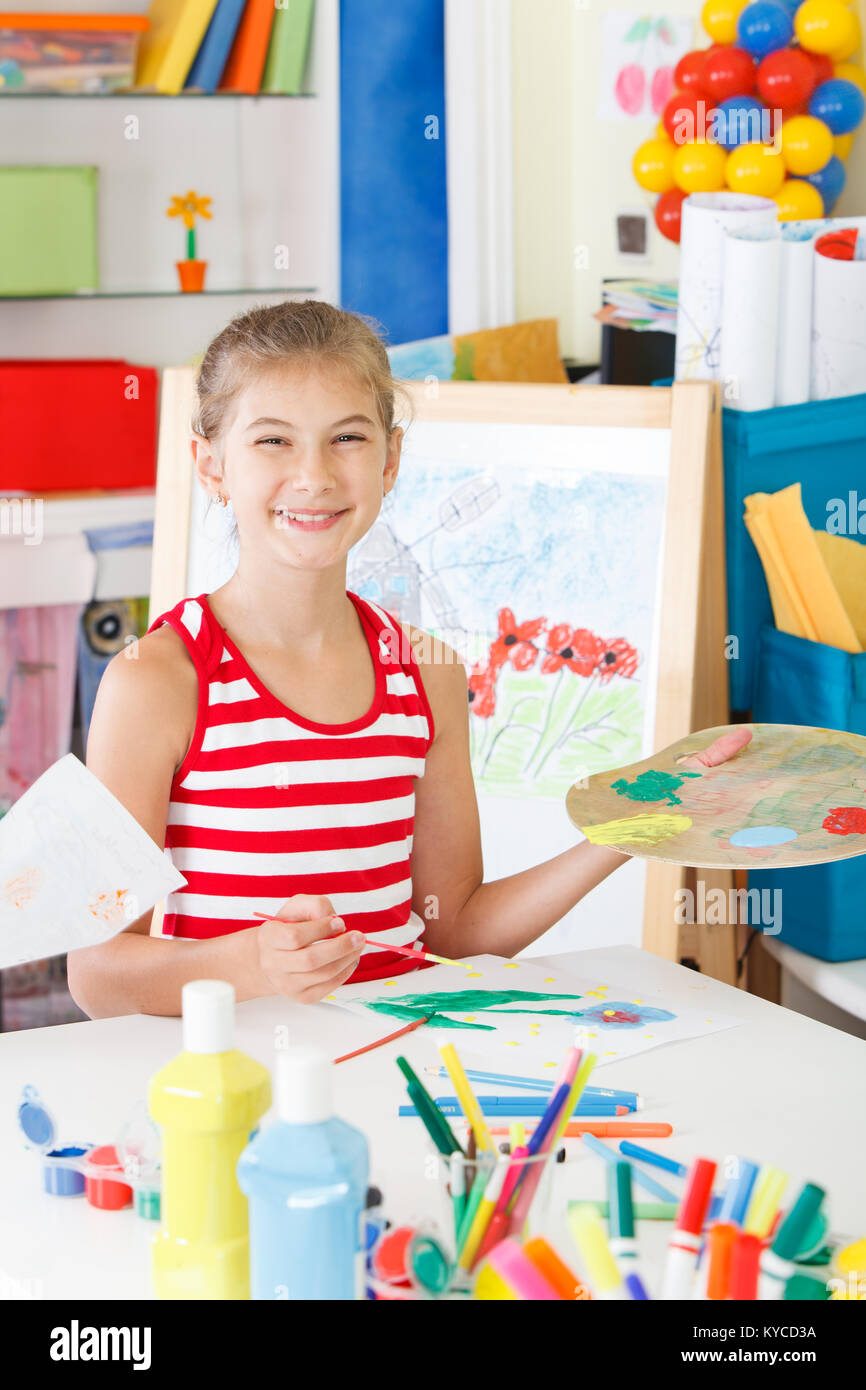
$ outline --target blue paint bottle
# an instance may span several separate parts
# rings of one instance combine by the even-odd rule
[[[355,1300],[364,1298],[363,1222],[368,1180],[368,1148],[364,1135],[333,1115],[333,1063],[313,1048],[300,1047],[278,1054],[274,1095],[278,1119],[249,1143],[237,1162],[238,1183],[249,1200],[251,1289],[253,1300]]]

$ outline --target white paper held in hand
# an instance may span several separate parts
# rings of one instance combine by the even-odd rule
[[[104,942],[142,915],[170,892],[185,885],[186,880],[115,796],[71,752],[50,766],[0,820],[0,969]]]

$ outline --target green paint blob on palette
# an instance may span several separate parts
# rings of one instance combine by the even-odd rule
[[[639,857],[698,867],[751,869],[806,866],[866,854],[866,737],[842,731],[790,725],[748,724],[721,726],[690,734],[645,761],[595,775],[570,788],[565,801],[569,818],[593,843],[604,844]],[[751,742],[715,767],[685,766],[677,760],[703,752],[722,735],[750,730]]]

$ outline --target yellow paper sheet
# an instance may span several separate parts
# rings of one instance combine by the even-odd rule
[[[455,379],[469,379],[479,381],[565,383],[569,380],[559,353],[557,319],[551,318],[529,321],[455,336],[454,342],[456,362]]]
[[[755,493],[746,498],[745,523],[761,559],[769,589],[776,625],[779,630],[852,653],[860,653],[863,647],[837,588],[816,536],[803,510],[800,484],[796,483],[774,494]]]

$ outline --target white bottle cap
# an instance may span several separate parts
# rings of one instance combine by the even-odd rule
[[[333,1062],[322,1053],[313,1047],[299,1046],[277,1054],[275,1095],[276,1109],[280,1120],[294,1124],[318,1123],[333,1117]]]
[[[234,1048],[235,989],[229,982],[217,980],[199,980],[186,983],[182,989],[183,1041],[185,1051],[202,1054],[224,1053]]]

